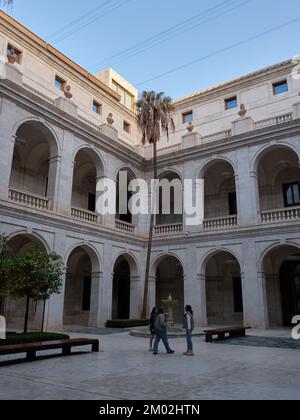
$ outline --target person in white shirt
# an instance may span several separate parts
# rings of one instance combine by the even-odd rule
[[[185,356],[194,356],[193,347],[192,336],[194,328],[194,319],[192,307],[188,304],[185,309],[184,319],[184,323],[183,327],[186,331],[187,345],[187,352],[184,353]]]

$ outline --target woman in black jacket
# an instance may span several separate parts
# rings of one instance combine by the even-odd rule
[[[150,345],[149,352],[152,352],[153,350],[153,342],[156,334],[155,330],[155,326],[156,320],[158,313],[158,308],[156,307],[154,308],[153,309],[150,318],[150,323],[149,321],[150,329]]]

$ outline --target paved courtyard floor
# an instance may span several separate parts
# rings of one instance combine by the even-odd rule
[[[185,349],[185,339],[170,340],[176,354],[172,356],[165,355],[161,347],[161,352],[157,357],[148,352],[148,343],[147,339],[131,337],[126,333],[101,336],[101,352],[97,354],[80,354],[65,358],[46,358],[32,363],[4,365],[0,365],[0,399],[31,399],[104,400],[135,399],[139,400],[206,399],[295,399],[300,400],[300,349],[262,347],[251,344],[206,344],[203,338],[194,338],[196,357],[187,359],[181,355]],[[290,336],[285,332],[253,332],[249,336],[266,337],[282,337],[286,340]],[[72,334],[73,338],[82,334]],[[9,357],[0,361],[12,359]]]

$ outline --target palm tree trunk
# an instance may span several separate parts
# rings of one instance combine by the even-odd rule
[[[144,292],[143,304],[142,319],[147,319],[148,313],[148,301],[149,281],[150,267],[152,250],[153,236],[154,225],[155,219],[155,213],[151,202],[151,213],[149,233],[148,246],[145,277]],[[157,144],[155,140],[153,143],[153,162],[154,176],[154,180],[158,179],[157,178]],[[155,197],[156,191],[152,191],[153,197]]]
[[[29,308],[30,298],[28,295],[26,298],[26,310],[25,315],[24,330],[25,335],[28,331],[28,324],[29,312]]]
[[[41,333],[45,332],[44,331],[44,327],[45,317],[46,301],[45,299],[43,302],[43,311],[42,318]]]

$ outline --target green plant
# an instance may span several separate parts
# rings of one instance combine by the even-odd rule
[[[24,325],[24,333],[27,333],[28,328],[29,306],[31,299],[37,302],[40,301],[44,301],[44,308],[45,310],[45,302],[49,299],[52,294],[60,294],[62,284],[63,264],[61,259],[62,258],[55,254],[47,254],[44,250],[37,246],[32,248],[32,249],[21,255],[14,257],[11,272],[12,279],[9,283],[9,294],[14,298],[26,298],[26,307]],[[43,331],[44,318],[44,310],[43,315],[42,329]]]

